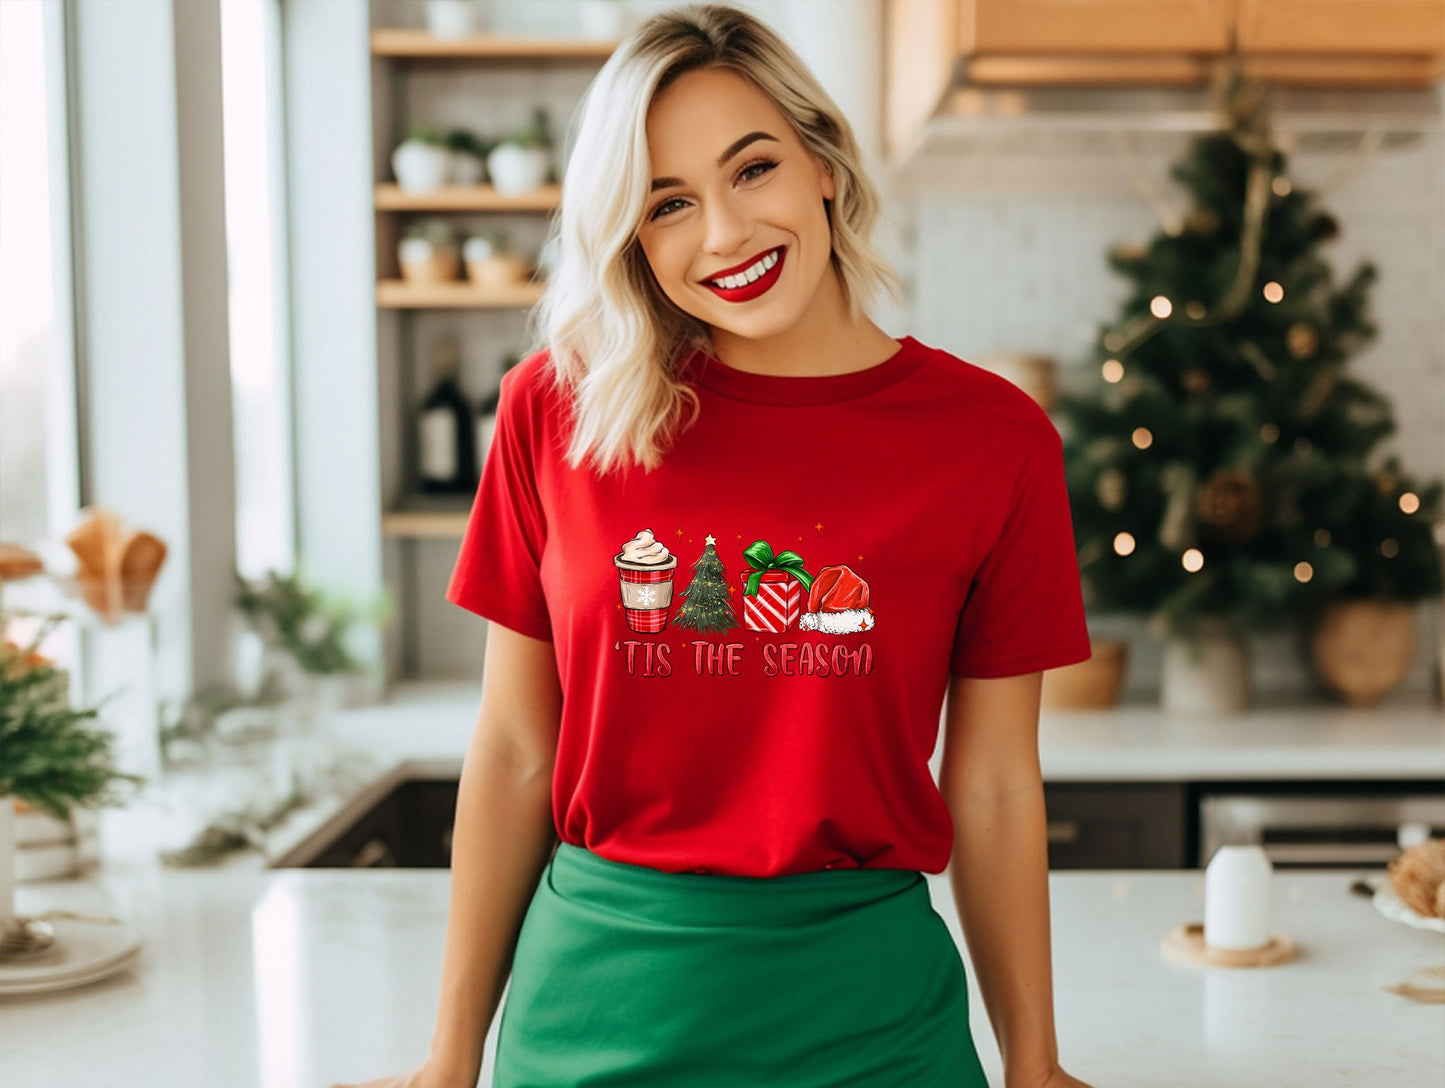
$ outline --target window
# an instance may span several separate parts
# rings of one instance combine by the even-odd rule
[[[237,564],[243,576],[260,577],[270,568],[289,572],[294,566],[295,537],[285,235],[284,169],[281,110],[280,9],[276,0],[221,0],[221,23],[225,204],[229,293],[229,326],[235,446]]]

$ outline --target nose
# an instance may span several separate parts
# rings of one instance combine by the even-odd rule
[[[703,247],[706,252],[723,258],[735,255],[755,231],[749,219],[733,201],[726,197],[710,202],[704,209],[705,229]]]

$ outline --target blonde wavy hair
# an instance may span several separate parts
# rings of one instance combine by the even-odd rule
[[[529,317],[531,351],[548,348],[554,385],[568,392],[574,426],[566,459],[575,468],[590,456],[597,471],[606,473],[630,460],[650,471],[661,463],[663,450],[691,404],[694,415],[700,408],[696,394],[677,374],[695,349],[711,350],[710,327],[677,307],[659,288],[637,238],[650,188],[646,117],[654,98],[682,74],[704,67],[727,68],[753,81],[789,121],[800,140],[832,173],[836,197],[827,204],[834,266],[855,322],[881,285],[896,299],[903,285],[896,272],[869,240],[880,206],[878,192],[867,175],[850,124],[808,68],[776,32],[750,14],[725,4],[682,5],[649,18],[620,44],[590,84],[567,129],[569,148],[559,209],[551,221],[547,244],[557,252],[545,291]]]

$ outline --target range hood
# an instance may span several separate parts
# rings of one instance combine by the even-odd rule
[[[931,152],[981,147],[1023,149],[1087,145],[1120,133],[1147,142],[1152,135],[1169,138],[1217,129],[1223,121],[1211,87],[1112,86],[1092,87],[1025,86],[974,86],[954,83],[918,136]],[[1270,92],[1273,131],[1290,145],[1304,149],[1324,149],[1350,146],[1369,136],[1380,148],[1412,143],[1424,135],[1445,132],[1445,108],[1440,85],[1419,88],[1361,89],[1274,85]]]

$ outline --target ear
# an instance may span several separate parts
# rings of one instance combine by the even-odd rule
[[[835,182],[831,171],[827,164],[822,164],[823,174],[821,181],[821,191],[824,199],[831,200],[835,199]]]

